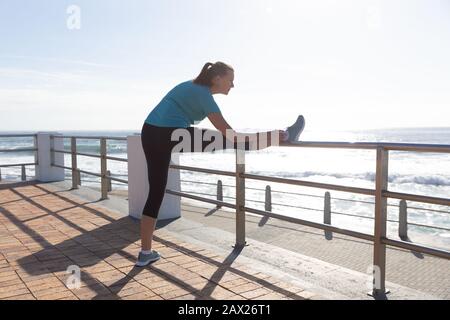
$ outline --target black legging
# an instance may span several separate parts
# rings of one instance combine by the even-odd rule
[[[183,139],[176,141],[170,141],[173,131],[180,128],[168,127],[159,127],[144,123],[141,134],[141,140],[146,159],[147,165],[149,185],[149,194],[142,214],[157,219],[159,210],[163,200],[167,183],[168,174],[172,150]],[[191,144],[190,149],[178,150],[175,152],[203,152],[207,146],[215,141],[205,141],[201,138],[196,141],[201,141],[201,151],[199,146],[194,145],[194,137],[203,137],[206,132],[219,136],[224,140],[219,144],[225,148],[238,149],[238,143],[231,143],[222,135],[217,131],[188,127],[186,129],[192,139],[190,139]],[[251,150],[248,142],[239,147],[246,150]]]

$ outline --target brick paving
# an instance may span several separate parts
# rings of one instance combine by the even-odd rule
[[[252,269],[248,266],[234,261],[237,253],[232,251],[227,257],[219,255],[198,246],[178,240],[162,229],[155,231],[154,246],[163,255],[160,260],[144,268],[133,267],[140,248],[139,224],[119,213],[78,197],[67,191],[58,191],[49,185],[36,183],[10,185],[0,185],[0,299],[29,300],[84,299],[191,300],[207,300],[286,299],[290,300],[323,298],[303,289]],[[72,287],[74,277],[68,268],[73,265],[78,266],[81,278],[78,288]]]

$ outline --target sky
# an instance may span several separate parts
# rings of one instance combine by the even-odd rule
[[[53,1],[0,0],[0,131],[95,130],[139,130],[148,114],[171,88],[179,83],[196,77],[206,62],[224,61],[235,69],[235,86],[227,96],[214,95],[225,118],[233,128],[254,128],[283,129],[295,120],[299,113],[305,116],[308,130],[354,130],[399,127],[450,127],[450,0],[316,0],[312,1],[286,0],[89,0]],[[212,128],[211,123],[206,119],[199,126]]]

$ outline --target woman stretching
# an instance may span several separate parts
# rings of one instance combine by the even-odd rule
[[[171,155],[174,147],[180,145],[180,141],[176,139],[181,129],[181,136],[191,138],[186,147],[186,140],[181,141],[185,147],[180,152],[195,152],[212,151],[210,145],[214,144],[214,150],[227,148],[251,150],[251,147],[261,149],[274,145],[278,145],[279,141],[286,142],[296,141],[303,130],[305,122],[303,116],[299,116],[296,122],[285,130],[277,130],[253,134],[253,140],[250,134],[236,133],[223,117],[220,110],[213,97],[214,94],[223,94],[227,95],[234,86],[234,71],[232,67],[222,62],[206,63],[196,79],[184,82],[173,88],[149,114],[142,127],[141,140],[147,163],[149,186],[149,195],[142,213],[141,226],[141,244],[142,248],[137,259],[136,266],[144,266],[159,259],[159,253],[152,249],[152,239],[159,211],[165,192]],[[207,117],[218,131],[202,129],[190,126],[201,121]],[[215,136],[214,142],[209,141]]]

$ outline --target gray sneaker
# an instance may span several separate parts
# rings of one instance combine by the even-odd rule
[[[157,251],[153,250],[152,251],[152,252],[148,254],[145,254],[141,252],[139,253],[137,262],[136,262],[135,266],[142,267],[147,265],[152,262],[154,262],[160,259],[160,255]]]
[[[287,130],[289,134],[288,140],[289,142],[293,142],[297,141],[305,126],[305,120],[303,116],[301,115],[299,115],[295,123],[289,127],[288,126]]]

